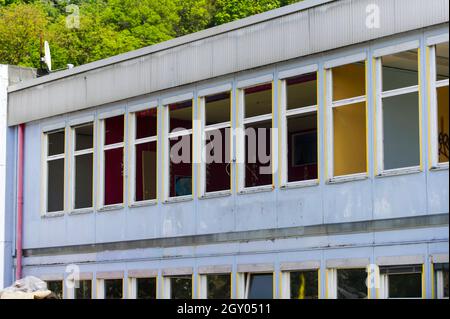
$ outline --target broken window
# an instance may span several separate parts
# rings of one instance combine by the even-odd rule
[[[318,179],[318,165],[317,156],[318,152],[317,133],[317,78],[316,73],[312,73],[286,79],[286,117],[287,135],[284,144],[288,144],[286,161],[287,163],[287,182],[293,182]]]
[[[366,101],[365,82],[365,62],[359,62],[341,66],[335,67],[331,70],[332,92],[332,98],[330,114],[331,118],[329,124],[331,128],[332,142],[329,147],[332,161],[330,176],[341,176],[367,173]]]
[[[124,115],[114,117],[105,119],[104,122],[104,144],[103,148],[104,152],[104,158],[103,162],[104,166],[104,205],[114,205],[123,203],[123,196],[124,188],[123,190],[124,167]]]
[[[212,274],[206,276],[206,290],[207,299],[231,299],[231,278],[230,274]]]
[[[387,298],[422,298],[422,265],[415,265],[413,266],[396,266],[380,267],[380,277],[384,295]]]
[[[311,270],[309,271],[298,271],[289,273],[290,281],[290,299],[318,299],[319,294],[318,279],[318,270]]]
[[[59,212],[64,211],[65,174],[65,132],[64,129],[56,131],[46,133],[47,143],[46,165],[47,171],[47,203],[46,212]]]
[[[435,264],[434,265],[435,277],[435,281],[436,297],[439,299],[448,299],[449,297],[449,264],[447,263],[437,263]]]
[[[168,278],[170,285],[170,299],[192,299],[192,276],[190,275],[181,275],[179,276],[174,276],[168,277]]]
[[[245,275],[245,299],[273,299],[273,274],[253,274],[249,273]]]
[[[254,87],[248,88],[244,90],[244,119],[245,141],[244,145],[245,149],[245,159],[243,176],[245,177],[244,187],[252,187],[263,186],[272,184],[271,138],[272,134],[272,84],[265,84]]]
[[[450,148],[449,143],[449,43],[447,42],[435,46],[435,73],[436,71],[435,85],[436,95],[435,102],[437,106],[437,117],[436,121],[437,131],[437,142],[438,162],[441,163],[448,163],[449,161]]]
[[[192,100],[168,105],[169,115],[169,173],[169,197],[175,197],[192,195],[192,110],[193,112]]]
[[[135,164],[134,168],[135,172],[135,201],[138,202],[157,199],[157,108],[150,109],[135,113],[135,138],[134,142],[135,160]]]
[[[47,285],[47,289],[51,291],[55,296],[55,297],[59,299],[63,299],[63,281],[59,280],[53,280],[51,281],[46,281]]]
[[[382,114],[382,125],[378,130],[382,137],[379,141],[382,141],[383,153],[382,168],[386,170],[418,166],[420,165],[419,109],[418,66],[418,50],[407,51],[381,57],[382,87],[381,100],[382,104],[382,108],[379,113]]]
[[[230,115],[231,101],[229,92],[208,96],[204,98],[204,121],[205,125],[204,132],[204,154],[205,164],[204,168],[205,180],[205,191],[206,193],[230,190],[230,164],[231,160],[230,155],[230,126],[231,128]]]
[[[121,279],[105,279],[104,282],[104,299],[122,299],[123,297],[123,280]]]
[[[74,169],[75,173],[74,182],[74,201],[73,208],[78,209],[89,208],[93,207],[93,155],[94,151],[93,146],[93,123],[84,125],[73,128],[75,141],[74,158]]]
[[[156,278],[137,278],[136,281],[136,295],[137,299],[156,299],[156,291],[157,289]]]
[[[367,277],[366,269],[337,269],[337,299],[362,299],[367,298],[368,289],[366,285],[366,281]]]
[[[76,286],[74,289],[74,298],[77,299],[91,299],[92,297],[92,281],[90,280],[82,280],[78,281]]]

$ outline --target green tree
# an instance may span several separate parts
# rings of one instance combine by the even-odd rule
[[[38,4],[24,4],[20,3],[11,5],[6,7],[0,8],[0,63],[38,67],[40,62],[40,35],[45,33],[46,28],[48,24],[48,18],[42,6]]]
[[[177,0],[176,3],[178,7],[178,15],[180,19],[179,23],[175,25],[175,30],[176,36],[180,36],[199,31],[204,29],[208,27],[211,23],[213,16],[213,11],[214,7],[211,0]]]

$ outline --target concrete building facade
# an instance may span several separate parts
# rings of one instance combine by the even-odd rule
[[[448,163],[448,1],[307,0],[300,3],[125,54],[8,87],[8,123],[11,136],[11,159],[6,163],[11,190],[17,187],[17,145],[18,125],[24,125],[23,231],[23,275],[34,275],[48,281],[64,298],[390,298],[402,297],[421,298],[448,297],[448,220],[449,206]],[[204,159],[209,132],[248,128],[271,129],[271,134],[255,133],[271,151],[269,171],[261,175],[265,162],[249,160],[246,136],[233,133],[221,149],[230,155],[225,163],[209,164]],[[192,142],[188,163],[171,163],[171,141],[186,137]],[[18,210],[13,198],[9,203],[10,225]],[[172,131],[180,125],[185,131]],[[74,275],[77,288],[71,286]],[[12,275],[12,264],[6,264]]]

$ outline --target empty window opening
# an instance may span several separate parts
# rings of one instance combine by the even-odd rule
[[[439,299],[448,299],[449,297],[449,264],[447,263],[438,263],[434,265],[435,277],[435,281],[436,297]]]
[[[76,285],[74,289],[74,298],[77,299],[91,299],[92,297],[92,281],[90,280],[81,280],[76,283]]]
[[[382,115],[382,125],[379,131],[382,135],[382,139],[379,139],[383,148],[383,158],[382,165],[384,170],[412,167],[420,165],[420,146],[419,123],[419,99],[418,76],[418,50],[412,50],[391,55],[385,56],[381,58],[382,68],[382,108],[380,112]]]
[[[332,171],[328,173],[332,176],[341,176],[367,173],[367,146],[366,123],[365,62],[360,62],[342,66],[336,67],[331,70],[332,92],[332,97],[330,115],[330,134],[332,134],[332,142],[329,147],[332,160]]]
[[[153,109],[142,111],[135,114],[135,167],[135,201],[137,202],[149,200],[153,200],[157,198],[157,116],[157,109],[153,107]]]
[[[250,187],[263,186],[272,184],[271,138],[272,134],[271,130],[272,126],[272,84],[266,84],[244,89],[244,121],[245,139],[244,144],[245,156],[244,173],[243,171],[244,181],[244,187]]]
[[[192,100],[170,105],[168,106],[169,116],[169,149],[170,153],[169,160],[169,196],[172,197],[187,196],[192,194],[192,108]]]
[[[245,275],[245,299],[273,299],[273,274],[251,274],[249,273]]]
[[[206,291],[207,299],[231,299],[231,274],[212,274],[206,276]]]
[[[47,167],[47,203],[46,212],[59,212],[64,210],[65,174],[65,130],[59,130],[57,131],[46,133],[47,141],[47,159],[46,163]]]
[[[63,281],[57,280],[53,281],[46,281],[47,285],[47,289],[51,291],[57,299],[63,299]]]
[[[422,265],[415,265],[413,266],[402,266],[380,267],[381,288],[383,289],[384,296],[388,298],[422,298]]]
[[[284,163],[287,164],[287,182],[293,182],[309,180],[314,180],[318,178],[318,167],[317,156],[318,152],[317,133],[317,77],[316,73],[312,73],[290,78],[286,80],[286,128],[284,134],[288,133],[284,139],[287,146],[287,156]]]
[[[337,269],[337,299],[362,299],[367,298],[367,293],[368,289],[366,285],[366,281],[367,277],[366,269]]]
[[[156,299],[156,293],[157,287],[156,278],[137,278],[136,281],[136,295],[137,299]]]
[[[312,270],[310,271],[298,271],[289,273],[290,281],[290,299],[318,299],[319,295],[318,280],[318,270]]]
[[[121,279],[105,279],[104,282],[104,299],[122,299],[123,297],[123,280]]]
[[[438,157],[439,163],[445,163],[449,162],[450,149],[449,140],[449,42],[436,45],[435,49],[436,61],[436,98],[437,108],[438,152]]]
[[[75,165],[74,170],[75,170],[74,201],[74,209],[92,208],[93,204],[93,156],[94,152],[93,145],[93,123],[74,128],[75,147],[74,154],[75,159],[74,161]]]
[[[174,276],[168,277],[168,278],[170,285],[170,299],[192,299],[192,276],[190,275],[182,275],[180,276]]]
[[[111,205],[123,203],[123,196],[124,188],[123,190],[124,167],[124,115],[110,118],[104,120],[104,164],[104,205]]]
[[[290,110],[317,105],[317,75],[315,72],[307,74],[290,78],[286,80],[286,86],[287,98],[286,109]]]
[[[205,107],[205,126],[204,130],[205,138],[204,144],[205,160],[206,163],[204,167],[205,179],[205,193],[223,191],[230,189],[230,164],[231,160],[230,156],[230,129],[231,125],[230,118],[230,111],[231,105],[230,92],[204,97]]]

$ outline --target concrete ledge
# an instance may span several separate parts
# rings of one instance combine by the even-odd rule
[[[232,266],[230,265],[222,265],[214,266],[216,265],[212,265],[208,266],[199,266],[198,269],[198,273],[201,274],[227,274],[232,272]]]
[[[182,267],[178,268],[173,268],[163,269],[162,271],[162,275],[165,276],[173,276],[188,275],[192,275],[193,273],[193,268],[191,267]]]
[[[23,253],[25,257],[78,254],[95,253],[106,251],[110,251],[153,248],[161,248],[187,246],[207,245],[228,242],[243,242],[305,237],[329,235],[336,235],[356,233],[363,233],[433,227],[445,226],[449,224],[449,214],[444,214],[428,215],[400,218],[330,224],[259,230],[234,232],[161,238],[127,241],[78,245],[68,246],[52,247],[32,248],[24,249]]]
[[[410,256],[394,256],[378,257],[376,258],[376,262],[378,266],[385,266],[404,265],[410,265],[423,264],[425,260],[424,256],[422,255],[412,255]]]
[[[431,257],[433,263],[449,263],[449,255],[447,254],[432,254]]]
[[[326,268],[335,268],[340,269],[347,268],[363,268],[367,267],[370,263],[370,258],[344,258],[342,259],[330,259],[326,261]]]
[[[312,270],[316,270],[320,268],[320,262],[321,261],[318,260],[314,261],[310,261],[296,262],[282,263],[280,267],[281,272],[282,271],[293,271]]]
[[[97,272],[96,275],[96,279],[123,279],[124,277],[124,272],[122,271],[108,271],[104,272]]]
[[[157,277],[158,275],[158,270],[156,269],[137,269],[133,270],[129,270],[128,273],[128,277],[131,278],[142,278]]]
[[[237,272],[240,273],[263,273],[268,272],[272,273],[274,270],[274,265],[272,264],[243,264],[237,266]]]

